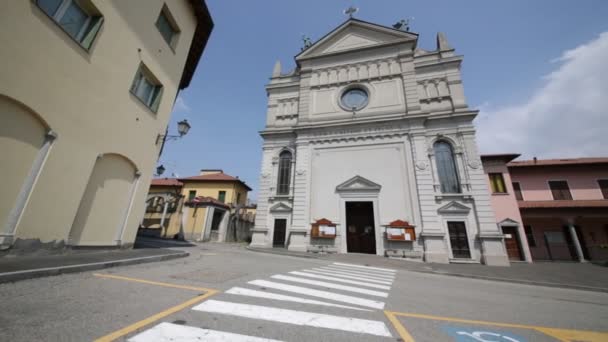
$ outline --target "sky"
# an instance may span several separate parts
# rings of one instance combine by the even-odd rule
[[[413,17],[409,30],[419,34],[419,47],[433,51],[437,32],[444,32],[457,54],[464,55],[462,75],[467,102],[471,108],[481,110],[476,122],[478,143],[481,153],[521,153],[523,158],[539,158],[608,156],[608,0],[504,0],[500,1],[478,0],[419,0],[315,0],[299,1],[277,0],[242,1],[230,0],[207,0],[215,26],[190,86],[181,92],[175,105],[169,129],[171,134],[176,133],[176,122],[186,118],[192,125],[190,132],[180,140],[168,141],[160,161],[166,168],[164,177],[198,175],[200,169],[219,169],[244,181],[254,189],[249,195],[255,202],[260,169],[262,140],[258,132],[264,128],[267,105],[265,88],[276,60],[281,60],[284,73],[295,67],[294,58],[302,46],[302,35],[308,35],[314,42],[346,20],[343,10],[351,5],[359,8],[356,18],[388,26],[404,18]]]

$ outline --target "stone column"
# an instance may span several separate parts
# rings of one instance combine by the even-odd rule
[[[586,262],[578,237],[576,233],[576,230],[574,225],[573,220],[568,220],[568,226],[569,232],[575,248],[579,262]]]

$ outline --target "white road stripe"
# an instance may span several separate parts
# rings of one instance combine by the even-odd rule
[[[222,342],[281,342],[281,341],[244,335],[206,329],[163,322],[154,327],[134,336],[127,341],[132,342],[146,342],[150,341],[161,342],[187,342],[191,341]]]
[[[320,269],[309,269],[307,270],[303,270],[303,271],[317,274],[330,275],[336,277],[359,280],[380,284],[391,285],[393,281],[383,281],[364,277],[358,276],[349,275]]]
[[[343,266],[358,268],[369,270],[373,270],[378,271],[395,273],[396,271],[397,270],[383,268],[367,266],[351,264],[335,262],[334,265],[338,265]]]
[[[357,287],[350,286],[331,283],[327,282],[295,277],[282,275],[272,275],[271,278],[293,282],[312,285],[325,287],[328,288],[364,294],[372,296],[387,298],[389,293],[366,289],[362,289]]]
[[[319,268],[325,270],[329,271],[340,272],[346,274],[358,276],[363,276],[369,278],[387,281],[393,281],[395,277],[382,276],[378,276],[378,275],[361,272],[359,272],[338,268],[331,266],[328,266]]]
[[[391,273],[375,271],[349,267],[340,265],[330,264],[329,265],[325,265],[325,267],[340,269],[351,272],[356,272],[375,276],[386,277],[390,277],[394,278],[396,275],[396,273]]]
[[[302,326],[308,326],[317,327],[382,336],[391,337],[391,333],[383,322],[361,319],[308,312],[275,308],[263,306],[243,304],[213,300],[208,300],[192,308],[193,310],[205,312],[210,312],[263,320],[292,324]]]
[[[357,285],[374,288],[385,290],[390,290],[390,286],[375,284],[371,284],[367,282],[357,281],[355,280],[341,279],[334,276],[334,277],[327,276],[315,274],[296,271],[288,272],[292,274],[312,278],[321,279],[344,283]]]
[[[225,292],[226,293],[235,295],[239,295],[255,297],[271,299],[285,301],[319,305],[335,307],[344,308],[362,311],[370,311],[372,310],[365,309],[349,306],[330,303],[314,300],[291,296],[267,292],[254,290],[238,287],[234,287]]]
[[[386,303],[347,295],[337,294],[332,292],[317,290],[302,287],[262,280],[255,280],[247,283],[257,286],[271,288],[289,292],[292,292],[326,299],[350,304],[363,306],[375,309],[383,309]]]

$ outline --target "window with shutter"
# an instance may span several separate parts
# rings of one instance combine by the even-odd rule
[[[281,195],[285,195],[289,194],[290,187],[291,173],[292,154],[288,151],[283,151],[279,156],[278,180],[277,189],[277,194]]]
[[[598,179],[598,184],[602,193],[604,199],[608,199],[608,179],[600,179],[599,181]]]
[[[524,201],[520,183],[518,182],[513,182],[512,184],[514,189],[514,193],[517,201]]]
[[[489,176],[492,193],[505,193],[507,192],[502,173],[489,173]]]
[[[549,181],[549,186],[551,190],[553,197],[554,200],[572,200],[572,198],[569,187],[567,181]]]
[[[163,87],[144,64],[140,64],[133,81],[131,88],[131,93],[155,113],[158,110],[162,96],[163,91]]]

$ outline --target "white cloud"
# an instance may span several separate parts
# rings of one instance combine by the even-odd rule
[[[175,102],[174,107],[174,111],[177,112],[191,113],[191,109],[190,107],[185,101],[182,96],[178,96]]]
[[[545,84],[535,92],[527,102],[521,104],[498,108],[486,103],[482,105],[476,123],[478,134],[478,142],[482,153],[522,153],[527,159],[535,156],[542,158],[596,156],[608,156],[608,32],[604,32],[595,39],[574,49],[566,51],[553,62],[561,63],[555,70],[545,77]]]

